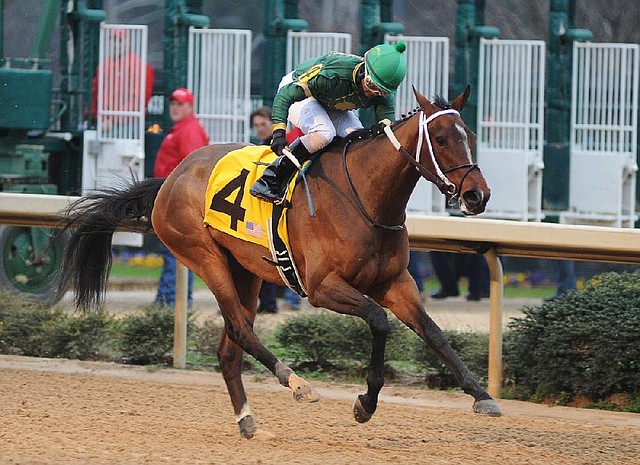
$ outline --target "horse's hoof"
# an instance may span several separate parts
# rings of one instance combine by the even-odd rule
[[[354,402],[353,407],[353,411],[355,420],[359,423],[366,423],[372,418],[373,414],[366,411],[362,405],[359,395]]]
[[[311,403],[319,401],[320,396],[315,390],[312,385],[300,377],[295,374],[291,374],[289,378],[288,383],[289,387],[292,391],[294,399],[299,402],[304,402]]]
[[[246,438],[244,439],[249,439],[253,438],[256,434],[258,430],[257,424],[251,415],[247,415],[238,422],[240,430],[241,437]]]
[[[500,409],[494,399],[485,399],[474,402],[473,407],[474,412],[481,415],[485,415],[494,417],[498,417],[502,415]]]

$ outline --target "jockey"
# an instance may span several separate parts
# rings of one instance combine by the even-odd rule
[[[290,143],[289,150],[301,165],[314,153],[328,145],[336,135],[343,137],[357,129],[363,128],[354,110],[373,106],[377,121],[395,119],[395,91],[405,77],[406,65],[403,53],[407,47],[402,41],[394,45],[384,44],[375,46],[366,52],[364,57],[336,52],[303,61],[290,73],[283,78],[273,102],[273,132],[271,148],[278,157],[250,189],[251,194],[263,200],[278,204],[282,203],[286,194],[288,181],[296,169],[295,163],[282,152],[287,147],[286,132],[287,118],[305,134]]]

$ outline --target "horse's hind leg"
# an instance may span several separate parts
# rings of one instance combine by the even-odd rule
[[[327,308],[339,313],[357,316],[363,319],[369,327],[372,335],[372,348],[369,369],[367,375],[367,384],[368,388],[366,393],[358,396],[353,406],[354,418],[360,423],[365,423],[371,418],[377,408],[378,396],[384,384],[384,358],[386,341],[390,328],[386,312],[375,302],[362,294],[337,275],[333,273],[325,277],[320,285],[309,298],[310,303],[315,306]]]
[[[252,416],[242,382],[241,377],[242,351],[246,351],[260,362],[276,376],[282,385],[291,389],[296,400],[311,402],[319,400],[319,396],[310,384],[297,376],[291,369],[273,355],[261,342],[253,330],[253,323],[255,318],[260,280],[240,266],[233,257],[229,256],[215,266],[210,266],[200,274],[215,295],[225,322],[225,332],[218,350],[218,355],[224,379],[225,379],[242,436],[248,439],[257,435],[270,435],[259,430]]]
[[[241,347],[231,340],[225,331],[223,331],[217,354],[221,369],[235,413],[241,436],[248,439],[252,438],[258,431],[258,427],[253,417],[244,388],[241,377],[243,356],[243,351]],[[236,277],[234,284],[239,297],[242,310],[248,322],[252,327],[255,316],[255,311],[257,304],[257,295],[259,290],[260,280],[255,277],[251,280],[247,279],[242,280]]]

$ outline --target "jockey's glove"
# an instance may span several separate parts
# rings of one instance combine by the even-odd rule
[[[287,146],[286,133],[284,129],[278,129],[273,132],[271,144],[271,148],[274,153],[279,156],[283,156],[283,149]]]

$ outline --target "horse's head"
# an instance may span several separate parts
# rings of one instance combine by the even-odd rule
[[[459,114],[471,93],[468,85],[464,92],[457,96],[451,104],[439,98],[433,104],[414,88],[414,93],[423,113],[420,117],[418,162],[432,174],[428,179],[436,184],[442,192],[457,201],[461,212],[466,215],[476,215],[482,213],[490,196],[490,190],[482,173],[475,161],[475,134],[466,125]],[[425,140],[421,144],[423,135]]]

